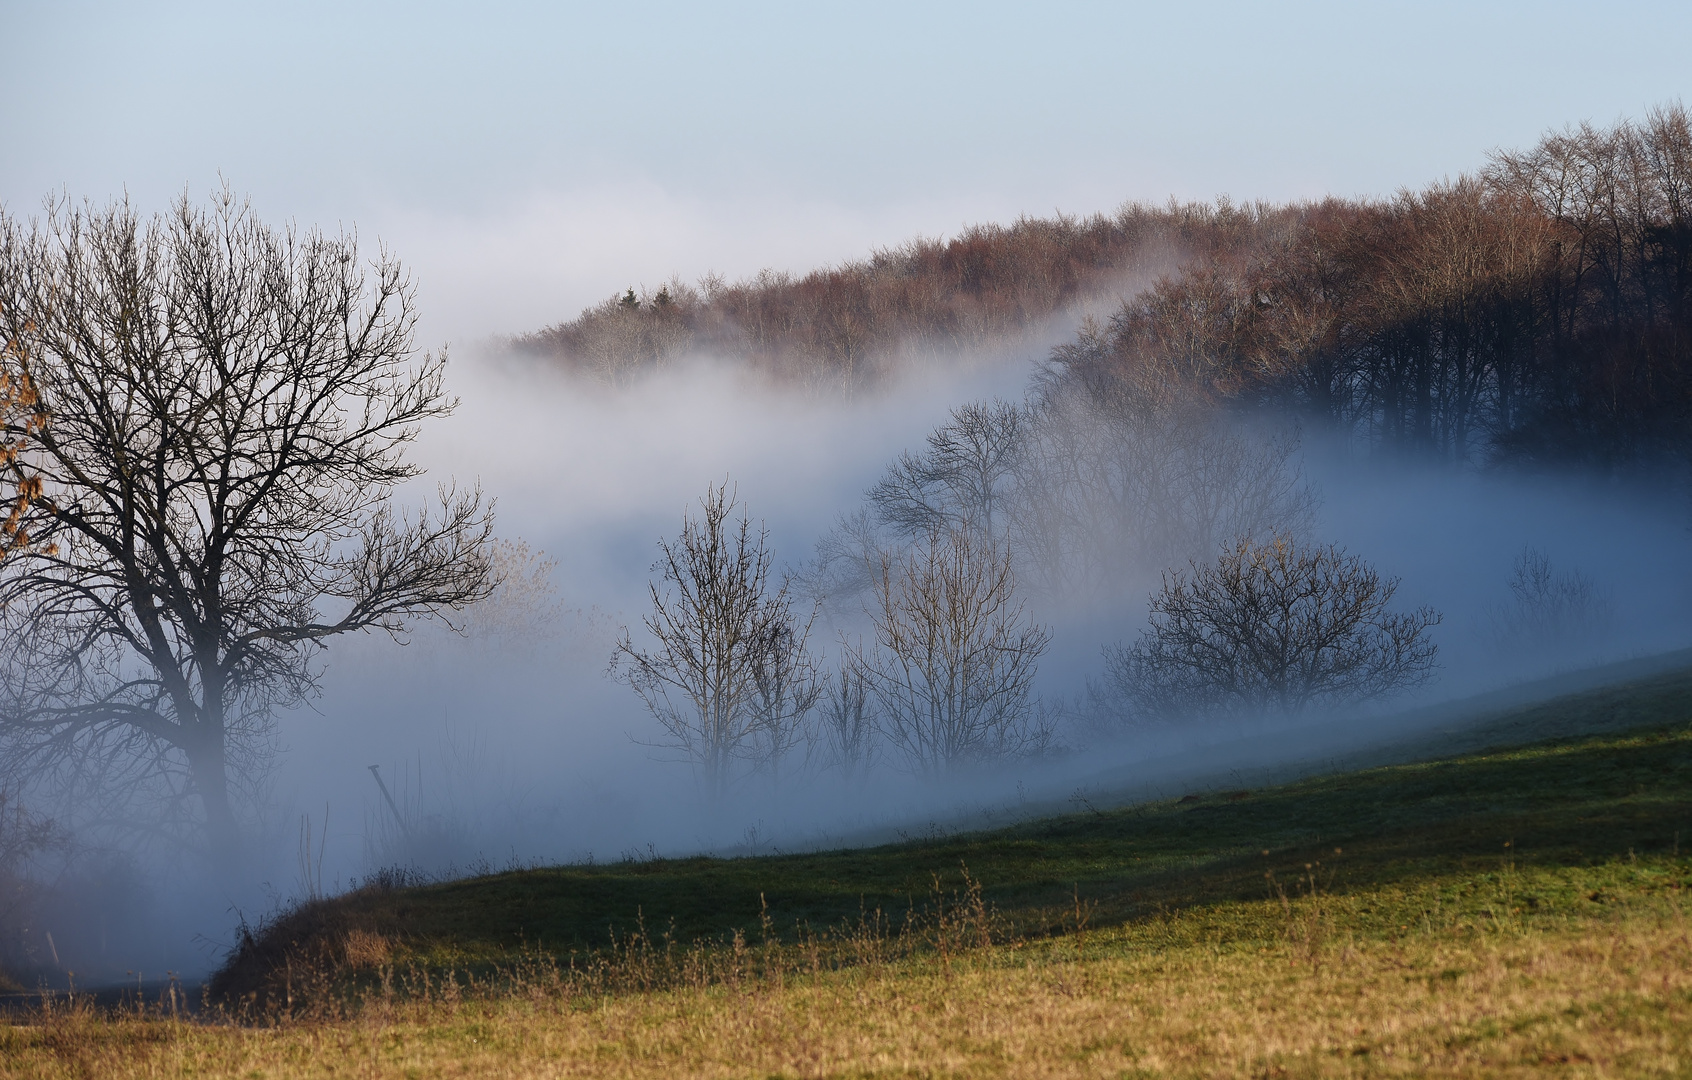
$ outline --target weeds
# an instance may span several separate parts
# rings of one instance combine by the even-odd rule
[[[544,998],[579,1004],[629,996],[722,987],[733,993],[781,991],[792,981],[850,969],[886,970],[889,965],[930,957],[949,975],[955,961],[989,953],[1004,930],[978,879],[962,865],[957,880],[933,874],[930,894],[923,906],[912,905],[895,920],[876,907],[818,931],[800,922],[784,938],[761,896],[755,944],[739,928],[721,938],[679,943],[673,926],[654,936],[641,909],[627,929],[608,926],[605,947],[560,955],[529,945],[505,961],[480,964],[430,964],[414,954],[409,964],[393,962],[405,951],[402,943],[358,926],[326,930],[322,922],[333,917],[320,903],[306,902],[266,926],[243,928],[238,960],[224,971],[252,970],[262,958],[270,973],[259,981],[212,983],[219,1014],[235,1022],[265,1024],[344,1019],[390,1008],[397,999],[454,1006],[467,999]]]
[[[1264,873],[1271,894],[1278,902],[1284,918],[1284,937],[1295,949],[1298,956],[1314,970],[1320,963],[1332,934],[1331,919],[1324,894],[1323,869],[1319,859],[1304,864],[1302,874],[1295,875],[1291,894],[1271,869]],[[1342,855],[1342,848],[1334,848],[1334,856]],[[1331,884],[1332,874],[1331,867],[1326,877]]]
[[[0,1025],[0,1076],[144,1075],[191,1071],[174,1056],[200,1054],[197,1075],[295,1077],[278,1061],[338,1053],[342,1072],[383,1077],[451,1073],[550,1075],[558,1055],[575,1054],[594,1075],[799,1075],[873,1072],[890,1060],[906,1071],[965,1075],[1495,1073],[1589,1059],[1622,1074],[1672,1073],[1692,1052],[1692,963],[1682,899],[1692,873],[1678,849],[1692,736],[1678,728],[1308,782],[1292,787],[1029,823],[993,834],[862,852],[526,872],[471,882],[424,881],[404,870],[373,875],[348,896],[304,903],[247,928],[214,1000],[191,1011],[174,985],[131,1012],[100,1010],[84,995],[46,999]],[[600,907],[500,942],[488,932],[485,912],[535,900],[542,885],[563,902],[591,891]],[[666,889],[709,897],[717,923],[706,927]],[[851,907],[814,898],[890,878],[902,888],[855,891]],[[637,897],[615,921],[599,913],[620,896]],[[593,919],[592,938],[569,936]],[[764,887],[738,888],[756,872]]]
[[[1258,938],[1221,943],[1222,918],[1177,911],[1127,927],[1092,927],[1086,901],[1071,891],[1073,936],[1090,935],[1086,954],[1011,935],[983,947],[976,927],[953,933],[949,966],[933,955],[936,923],[910,930],[868,912],[831,945],[857,940],[886,954],[918,938],[918,949],[873,967],[812,961],[811,935],[769,945],[738,938],[684,947],[639,925],[599,954],[561,959],[537,949],[499,973],[388,966],[359,993],[253,1017],[214,1009],[190,1023],[162,994],[142,1006],[100,1011],[84,996],[54,1000],[0,1028],[0,1077],[170,1076],[293,1078],[328,1074],[394,1078],[433,1075],[755,1076],[868,1074],[889,1058],[910,1074],[972,1076],[1172,1075],[1512,1075],[1551,1063],[1603,1062],[1613,1075],[1677,1075],[1692,1049],[1692,948],[1674,920],[1678,898],[1640,885],[1611,911],[1501,934],[1458,925],[1424,936],[1316,942],[1287,933],[1286,913],[1332,893],[1313,865],[1277,894],[1210,915],[1256,919]],[[972,918],[967,885],[954,880],[943,890],[954,927]],[[1489,888],[1480,876],[1453,885]]]

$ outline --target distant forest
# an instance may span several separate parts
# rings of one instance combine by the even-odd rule
[[[918,240],[800,278],[769,271],[734,285],[717,278],[613,297],[571,321],[515,339],[520,349],[613,382],[693,352],[740,359],[779,380],[867,387],[916,357],[966,354],[1092,309],[1075,338],[1052,351],[1045,370],[1047,394],[1073,388],[1099,404],[1176,393],[1242,409],[1279,405],[1313,425],[1346,429],[1380,448],[1408,450],[1456,461],[1584,464],[1602,468],[1679,459],[1692,444],[1692,132],[1685,107],[1676,103],[1611,127],[1580,126],[1549,134],[1527,152],[1495,152],[1480,172],[1380,200],[1329,199],[1291,205],[1129,204],[1115,214],[975,226],[947,241]]]

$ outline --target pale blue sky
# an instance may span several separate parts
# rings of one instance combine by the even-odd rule
[[[1692,93],[1692,4],[884,4],[118,4],[0,0],[0,197],[13,211],[31,209],[50,189],[103,198],[124,190],[150,208],[187,185],[202,193],[224,175],[270,218],[353,223],[383,238],[417,269],[435,334],[465,336],[550,322],[624,285],[718,269],[735,276],[768,265],[800,270],[905,238],[1024,212],[1109,210],[1125,199],[1233,195],[1236,199],[1380,194],[1479,166],[1490,147],[1526,145],[1546,128],[1585,118],[1606,122]]]

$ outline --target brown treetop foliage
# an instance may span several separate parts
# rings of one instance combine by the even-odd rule
[[[611,380],[673,360],[686,351],[739,359],[775,377],[861,387],[914,356],[956,353],[1115,298],[1121,307],[1052,353],[1047,386],[1079,386],[1098,399],[1178,392],[1237,404],[1289,406],[1312,422],[1353,432],[1374,445],[1465,461],[1578,462],[1605,468],[1682,453],[1692,412],[1692,124],[1678,103],[1605,129],[1585,124],[1549,134],[1530,150],[1495,153],[1479,173],[1378,200],[1331,199],[1283,206],[1216,204],[1129,205],[1110,217],[1038,219],[974,227],[947,241],[920,240],[798,278],[770,271],[731,286],[712,276],[694,288],[675,281],[654,295],[614,298],[569,322],[517,339],[521,348]]]
[[[707,276],[697,287],[673,280],[656,292],[637,297],[632,289],[583,312],[579,318],[516,339],[518,347],[614,382],[639,371],[667,363],[686,351],[740,359],[777,378],[858,386],[874,381],[907,356],[950,353],[1013,335],[1086,301],[1119,297],[1125,286],[1137,287],[1192,260],[1211,261],[1248,242],[1263,226],[1263,218],[1288,213],[1260,207],[1242,209],[1223,205],[1127,206],[1113,216],[1023,218],[1011,225],[977,225],[946,241],[920,239],[799,278],[769,269],[738,284]]]

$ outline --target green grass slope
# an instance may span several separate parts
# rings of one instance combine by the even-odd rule
[[[491,970],[539,950],[562,958],[602,950],[638,925],[679,943],[771,934],[790,942],[806,933],[854,922],[877,908],[895,922],[977,882],[1005,934],[1032,940],[1073,927],[1079,910],[1099,929],[1185,914],[1207,920],[1203,933],[1219,942],[1249,939],[1261,929],[1245,915],[1282,891],[1314,890],[1353,901],[1338,906],[1352,934],[1391,934],[1430,918],[1545,920],[1598,911],[1617,897],[1683,887],[1679,848],[1692,843],[1692,671],[1682,670],[1498,713],[1462,733],[1467,744],[1495,730],[1501,744],[1547,730],[1587,733],[1286,784],[1049,818],[1002,829],[856,850],[730,859],[696,858],[526,870],[411,888],[368,888],[296,908],[256,932],[214,979],[213,993],[231,999],[263,994],[282,971],[313,961],[355,969],[363,962],[457,971]]]

